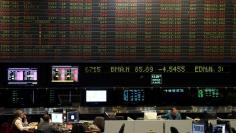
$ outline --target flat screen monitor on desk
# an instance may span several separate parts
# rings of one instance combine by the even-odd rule
[[[215,124],[217,125],[213,125],[212,133],[225,133],[225,129],[226,131],[225,126],[224,124]]]
[[[60,124],[63,123],[63,114],[61,113],[52,113],[51,116],[51,121],[52,123],[56,123]]]
[[[72,112],[67,112],[67,122],[74,123],[80,122],[79,121],[79,113],[76,111],[70,111]]]
[[[192,133],[206,133],[204,132],[205,130],[205,125],[203,124],[197,124],[193,123],[192,128]]]
[[[144,112],[144,120],[157,120],[157,113],[155,112]]]

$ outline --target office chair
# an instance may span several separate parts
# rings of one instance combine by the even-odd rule
[[[75,124],[72,126],[72,130],[71,133],[85,133],[85,130],[82,124]]]
[[[172,127],[170,127],[170,129],[171,133],[179,133],[177,129],[178,128]]]
[[[12,129],[11,124],[10,124],[6,122],[4,123],[0,126],[0,133],[12,133]]]
[[[225,126],[226,133],[232,133],[232,130],[230,121],[225,120],[221,119],[222,120],[217,120],[217,124],[224,124]]]
[[[236,133],[236,132],[235,128],[231,128],[232,132],[232,133]]]
[[[94,119],[94,123],[103,133],[104,131],[105,121],[104,117],[101,117],[99,116]]]
[[[125,124],[123,123],[121,126],[121,127],[118,133],[124,133]]]

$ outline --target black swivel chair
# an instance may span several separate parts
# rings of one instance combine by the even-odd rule
[[[94,124],[103,132],[104,132],[105,120],[105,118],[100,116],[96,117],[94,120]]]
[[[236,133],[236,132],[235,128],[231,128],[232,132],[232,133]]]
[[[85,133],[85,130],[82,124],[75,124],[72,126],[72,130],[71,133]]]
[[[226,133],[232,133],[232,129],[231,126],[230,121],[224,120],[217,120],[217,124],[224,124],[225,126]]]
[[[125,124],[123,123],[119,131],[119,133],[124,133]]]
[[[179,133],[179,130],[178,132],[177,128],[174,127],[170,127],[170,129],[171,133]]]

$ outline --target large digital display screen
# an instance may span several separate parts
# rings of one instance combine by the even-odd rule
[[[235,62],[236,56],[236,4],[235,0],[45,0],[31,1],[23,0],[19,1],[15,0],[0,0],[0,9],[0,61],[28,61],[33,62],[44,61],[58,61],[62,62],[77,61],[137,61],[153,62],[166,61],[192,61],[199,62],[220,61]]]
[[[79,70],[77,66],[52,66],[52,82],[66,83],[67,82],[78,82],[78,78]]]
[[[189,99],[192,99],[192,96],[189,88],[185,87],[187,88],[173,87],[167,87],[163,88],[165,87],[161,88],[160,89],[160,96],[159,94],[161,101],[160,99],[160,104],[163,105],[167,104],[171,105],[171,104],[176,106],[177,105],[191,105],[196,103],[192,103],[194,102]],[[193,88],[192,90],[194,90]]]
[[[1,80],[0,76],[0,84],[7,87],[10,84],[16,83],[17,80],[19,85],[28,81],[28,84],[36,84],[37,81],[37,86],[46,87],[57,87],[57,85],[68,87],[104,87],[109,88],[113,87],[130,88],[161,87],[169,87],[178,88],[175,90],[164,90],[162,94],[169,92],[178,92],[179,95],[184,90],[180,87],[198,87],[198,98],[209,97],[216,97],[214,98],[220,97],[218,90],[214,90],[214,88],[221,87],[232,87],[236,85],[235,78],[236,68],[235,70],[236,64],[222,63],[65,63],[62,65],[58,63],[31,63],[25,64],[21,68],[18,62],[13,68],[11,64],[0,64],[1,74],[5,75]],[[210,88],[205,90],[204,87]],[[37,67],[37,69],[33,69]]]
[[[145,100],[145,93],[144,89],[126,89],[124,90],[123,91],[123,101],[129,103],[137,103],[144,102]]]
[[[87,103],[92,102],[107,102],[107,91],[105,90],[86,90],[86,102],[89,102]]]
[[[37,68],[8,68],[8,84],[13,85],[36,85],[37,83],[38,76],[37,72]]]
[[[220,93],[219,88],[213,88],[209,87],[207,88],[201,88],[197,90],[197,94],[198,98],[202,99],[207,98],[213,98],[211,99],[215,98],[219,98],[220,97]]]

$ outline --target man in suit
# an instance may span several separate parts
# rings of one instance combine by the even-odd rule
[[[58,133],[61,131],[55,127],[52,127],[54,126],[50,124],[50,116],[48,114],[44,114],[43,118],[43,122],[41,122],[38,126],[38,131],[45,133]]]

